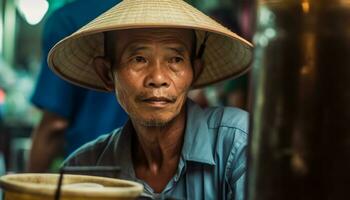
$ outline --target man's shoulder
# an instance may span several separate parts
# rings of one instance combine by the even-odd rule
[[[64,162],[63,165],[75,166],[78,165],[82,166],[85,165],[96,165],[99,159],[103,152],[105,152],[107,148],[111,148],[113,147],[113,143],[117,140],[120,134],[122,128],[118,128],[111,132],[100,136],[96,139],[92,141],[85,144],[72,153]]]
[[[234,107],[211,107],[204,110],[206,114],[207,118],[208,128],[215,129],[225,127],[229,129],[236,129],[241,131],[245,133],[248,133],[249,119],[249,113],[241,109]]]
[[[235,154],[243,149],[247,144],[248,138],[249,118],[249,114],[245,111],[241,109],[233,107],[216,107],[214,108],[209,108],[205,110],[208,116],[207,120],[209,133],[211,133],[210,136],[212,139],[212,147],[218,151],[222,153],[222,157],[227,160],[229,156],[235,156]]]

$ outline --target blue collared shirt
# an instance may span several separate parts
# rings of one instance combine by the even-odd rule
[[[131,138],[132,133],[129,129],[131,125],[130,121],[122,128],[116,130],[111,134],[103,136],[94,141],[87,144],[80,148],[67,159],[66,165],[96,165],[100,166],[113,165],[117,165],[121,167],[121,172],[118,178],[136,181],[144,185],[145,192],[155,198],[170,197],[178,199],[223,199],[244,200],[244,194],[246,163],[246,158],[245,154],[247,145],[248,119],[248,115],[245,111],[235,108],[220,107],[203,109],[188,99],[187,104],[187,120],[183,147],[176,174],[168,183],[163,191],[159,194],[155,193],[149,185],[136,177],[131,157]]]

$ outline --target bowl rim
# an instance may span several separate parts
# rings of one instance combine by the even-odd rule
[[[77,180],[81,179],[81,182],[90,182],[100,184],[103,182],[109,184],[113,184],[117,185],[114,187],[106,186],[102,188],[93,188],[89,187],[85,188],[72,188],[64,187],[63,183],[61,190],[61,197],[137,197],[142,193],[143,189],[143,185],[139,183],[131,181],[119,179],[103,177],[95,176],[84,175],[80,175],[64,174],[64,183],[68,180],[74,181],[71,183],[78,183]],[[47,184],[38,184],[31,182],[23,182],[23,179],[28,178],[32,178],[37,177],[39,180],[44,178],[47,179],[53,179],[58,182],[59,174],[41,173],[23,173],[19,174],[10,174],[0,177],[0,186],[5,190],[4,192],[8,191],[20,193],[37,194],[37,195],[52,196],[56,193],[57,185]],[[116,187],[118,185],[124,185],[121,187]]]

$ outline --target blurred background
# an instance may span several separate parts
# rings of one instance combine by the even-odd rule
[[[31,136],[33,129],[37,126],[41,119],[42,115],[41,111],[31,104],[30,100],[41,66],[42,52],[41,48],[43,28],[46,20],[54,11],[69,3],[74,2],[74,0],[0,0],[0,173],[11,172],[21,172],[25,171],[31,145]],[[251,1],[247,0],[188,0],[189,3],[216,19],[235,32],[241,35],[250,41],[251,33]],[[200,90],[193,91],[190,96],[203,106],[214,106],[219,105],[236,106],[246,110],[249,100],[248,95],[249,75],[245,75],[235,80],[231,80]],[[50,171],[55,171],[60,163],[60,158],[51,164]]]

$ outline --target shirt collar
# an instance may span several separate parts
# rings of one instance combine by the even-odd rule
[[[124,179],[137,181],[136,178],[133,165],[131,147],[132,149],[132,135],[134,130],[131,122],[130,118],[126,123],[122,129],[119,138],[118,136],[118,141],[115,142],[114,151],[114,158],[114,164],[118,166],[120,166],[121,169],[120,178]]]
[[[116,129],[113,133],[112,137],[109,141],[106,147],[102,152],[96,164],[96,165],[101,166],[118,166],[121,170],[117,178],[121,178],[123,179],[137,181],[135,177],[135,173],[133,167],[131,153],[131,144],[132,134],[133,128],[129,119],[122,129]]]
[[[187,102],[187,117],[183,148],[182,153],[183,158],[187,161],[191,161],[203,163],[211,165],[216,165],[213,157],[212,145],[209,138],[211,138],[208,129],[208,125],[207,121],[205,117],[205,113],[201,107],[193,102],[192,100],[188,99]]]

